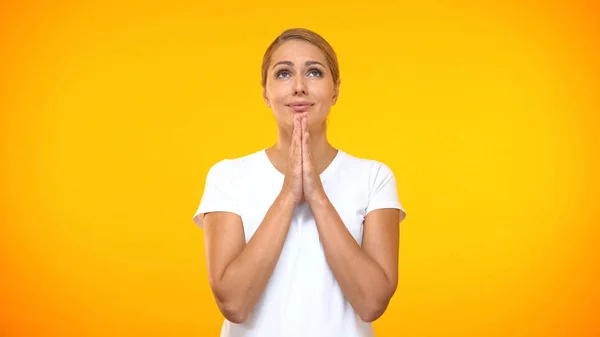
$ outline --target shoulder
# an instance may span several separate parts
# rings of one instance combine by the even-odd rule
[[[375,159],[356,156],[351,154],[347,152],[343,152],[344,158],[343,164],[345,169],[349,169],[356,172],[360,172],[368,175],[372,177],[383,174],[385,175],[389,174],[393,174],[392,169],[384,162],[380,160]]]
[[[264,150],[260,150],[252,153],[237,157],[232,157],[224,158],[212,165],[209,170],[209,175],[221,177],[233,177],[255,169],[260,165],[262,157],[264,154]]]

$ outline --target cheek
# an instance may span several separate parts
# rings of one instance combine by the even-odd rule
[[[278,87],[274,87],[270,89],[270,100],[272,104],[273,105],[277,106],[278,105],[282,105],[286,96],[285,97],[285,92],[280,86]]]
[[[333,88],[331,85],[321,82],[319,83],[315,83],[315,85],[312,89],[313,94],[317,97],[318,97],[319,102],[323,105],[328,105],[332,102],[333,94]]]

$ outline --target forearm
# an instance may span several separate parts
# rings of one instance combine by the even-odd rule
[[[235,313],[234,315],[239,317],[238,320],[245,321],[248,315],[253,309],[263,292],[280,256],[290,225],[295,204],[281,194],[268,210],[262,222],[238,257],[233,260],[223,273],[220,282],[218,301],[222,302],[226,308]]]
[[[396,284],[388,279],[382,267],[365,253],[351,235],[337,212],[325,194],[316,200],[311,202],[311,208],[313,212],[324,251],[326,259],[346,298],[363,321],[372,321],[378,318],[385,310],[396,288]]]

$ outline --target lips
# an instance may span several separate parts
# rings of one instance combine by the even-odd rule
[[[314,104],[310,102],[306,102],[302,101],[304,102],[295,102],[287,105],[296,112],[306,112],[309,108],[313,106]]]

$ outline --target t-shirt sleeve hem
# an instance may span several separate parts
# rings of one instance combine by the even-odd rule
[[[227,212],[235,214],[241,217],[241,214],[236,210],[228,208],[213,208],[209,209],[203,209],[198,211],[192,218],[193,222],[201,228],[204,228],[204,217],[206,213],[215,212]]]
[[[370,206],[366,209],[365,216],[374,210],[383,209],[389,208],[398,209],[406,216],[406,213],[402,205],[396,202],[392,202],[388,203],[383,203],[375,205]]]

